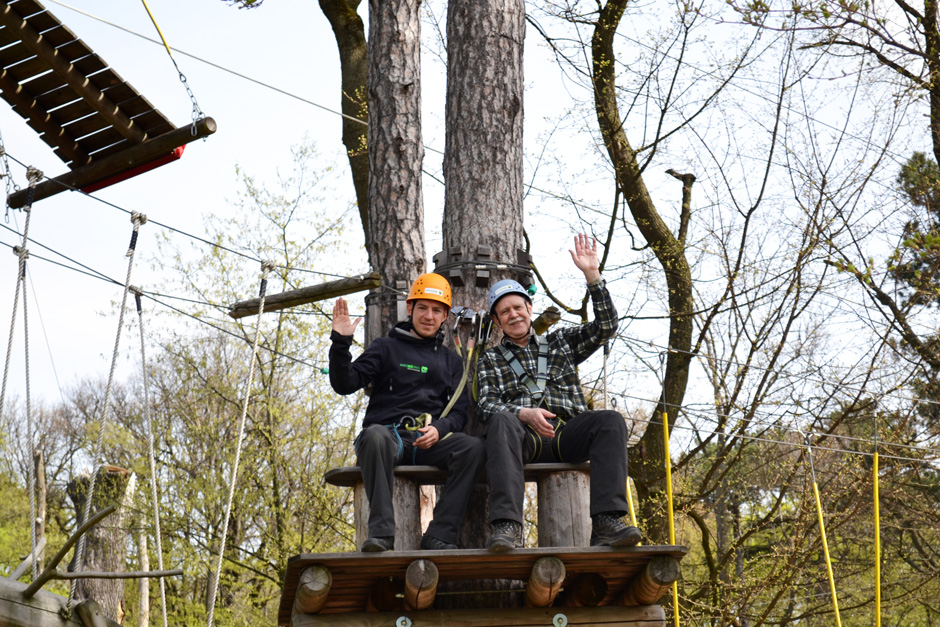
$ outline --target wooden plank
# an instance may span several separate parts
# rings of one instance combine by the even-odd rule
[[[6,68],[22,61],[35,55],[25,47],[25,45],[17,38],[12,44],[0,50],[0,68]],[[4,32],[14,33],[10,29],[4,28]]]
[[[553,619],[560,614],[565,617],[565,624],[575,627],[596,625],[610,627],[665,627],[665,610],[660,606],[637,606],[630,608],[557,608],[479,610],[415,611],[364,613],[324,616],[299,615],[290,623],[292,627],[398,627],[404,623],[399,620],[405,616],[413,627],[445,626],[450,627],[546,627],[556,624]]]
[[[55,50],[44,44],[41,36],[31,24],[22,19],[11,6],[7,5],[0,10],[0,22],[15,30],[27,47],[48,64],[51,69],[67,81],[70,86],[85,100],[92,104],[122,135],[133,141],[142,142],[147,136],[101,92],[101,84],[94,79],[105,73],[100,73],[94,77],[87,77],[79,72],[75,67],[57,54]]]
[[[332,589],[320,615],[364,610],[374,583],[383,578],[404,578],[408,565],[416,559],[428,559],[436,565],[441,582],[462,580],[505,579],[527,580],[537,560],[543,557],[556,557],[564,563],[568,580],[584,573],[595,573],[604,578],[609,587],[599,605],[617,604],[626,586],[655,557],[664,555],[679,559],[688,552],[685,546],[641,546],[624,548],[599,547],[522,549],[499,554],[480,549],[441,551],[395,551],[374,554],[362,553],[306,554],[288,559],[278,616],[279,624],[286,625],[290,622],[294,598],[301,572],[308,567],[318,565],[329,569],[332,577]]]
[[[373,272],[354,277],[337,280],[267,296],[265,300],[265,312],[276,311],[317,301],[375,288],[381,286],[381,279],[378,273]],[[236,319],[257,314],[260,304],[260,298],[238,302],[229,306],[229,316]]]
[[[29,599],[25,599],[21,594],[26,585],[0,577],[0,625],[7,627],[63,627],[71,625],[81,627],[81,623],[76,615],[70,620],[63,620],[59,613],[67,603],[67,598],[44,591],[40,591]]]
[[[35,99],[37,94],[41,94],[59,88],[64,84],[62,80],[53,73],[49,72],[40,76],[36,77],[29,81],[28,85],[23,86],[23,89],[31,95]]]
[[[213,118],[204,118],[197,123],[195,136],[191,135],[190,126],[178,129],[94,162],[87,166],[79,168],[36,186],[35,202],[69,189],[79,189],[165,156],[176,148],[196,139],[210,135],[216,131],[217,127]],[[9,207],[16,208],[22,207],[26,199],[26,189],[8,196]]]

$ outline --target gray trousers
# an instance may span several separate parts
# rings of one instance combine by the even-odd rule
[[[554,438],[540,437],[513,413],[497,412],[485,422],[484,435],[489,492],[489,515],[491,521],[506,519],[523,523],[524,482],[523,467],[524,463],[542,463],[555,462],[576,463],[591,461],[590,512],[591,516],[604,512],[616,512],[622,516],[628,509],[626,498],[627,460],[627,429],[623,416],[614,410],[584,412],[558,426]]]
[[[393,502],[393,470],[396,465],[432,465],[447,471],[447,477],[426,533],[442,541],[456,544],[473,486],[484,465],[485,455],[483,441],[463,433],[454,433],[428,449],[413,448],[412,443],[416,437],[415,433],[401,430],[401,440],[396,436],[396,432],[386,426],[370,425],[359,434],[356,443],[357,456],[370,506],[368,537],[393,537],[395,533]]]

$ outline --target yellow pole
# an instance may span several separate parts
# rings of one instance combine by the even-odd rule
[[[806,446],[810,463],[814,496],[815,500],[822,543],[833,604],[837,627],[841,627],[841,621],[834,578],[827,540],[820,497],[813,464],[812,452],[808,437],[807,436]]]
[[[665,465],[666,480],[669,534],[669,540],[671,545],[675,545],[676,541],[675,534],[672,482],[671,477],[671,462],[669,442],[668,414],[664,411],[662,415],[663,419]],[[679,627],[679,610],[677,581],[672,582],[672,590],[674,614],[674,623],[675,627]]]
[[[631,525],[635,527],[637,526],[637,522],[634,503],[633,500],[632,491],[630,486],[631,482],[628,477],[626,484],[626,490],[628,509],[631,522]],[[638,543],[638,546],[642,544],[643,543]]]
[[[879,481],[879,454],[876,450],[874,454],[873,475],[873,489],[874,507],[875,553],[875,604],[876,620],[875,627],[881,627],[881,552],[880,529]]]

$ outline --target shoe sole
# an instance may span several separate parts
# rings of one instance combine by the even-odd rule
[[[516,548],[514,544],[509,542],[501,541],[496,541],[490,543],[487,547],[487,551],[494,553],[502,553],[510,551]]]
[[[375,544],[367,544],[362,545],[360,552],[368,553],[372,553],[385,552],[389,550],[383,546]]]
[[[591,546],[609,546],[618,548],[631,547],[637,545],[641,539],[641,533],[638,528],[633,527],[628,529],[627,529],[623,535],[610,541],[604,540],[595,540],[591,542]]]

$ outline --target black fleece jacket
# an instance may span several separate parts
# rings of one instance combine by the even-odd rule
[[[378,338],[369,345],[360,357],[352,361],[350,350],[353,336],[343,336],[334,331],[331,335],[332,344],[329,353],[329,376],[332,389],[345,396],[371,385],[372,391],[362,427],[374,424],[392,425],[406,416],[416,417],[425,412],[430,414],[441,438],[464,427],[468,400],[466,387],[448,415],[440,420],[440,415],[456,389],[462,374],[462,361],[456,353],[442,345],[442,335],[430,339],[418,338],[410,333],[412,327],[409,320],[398,324],[390,330],[388,337]]]

